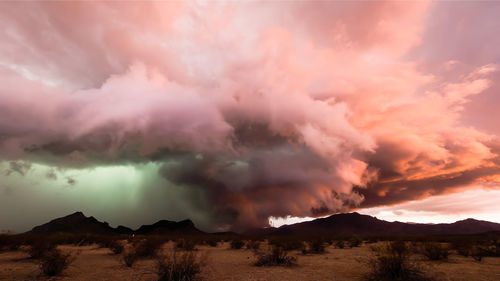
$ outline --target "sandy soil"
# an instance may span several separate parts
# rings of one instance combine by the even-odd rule
[[[253,252],[249,250],[229,250],[229,243],[224,243],[216,247],[198,246],[199,253],[208,252],[207,264],[203,269],[201,276],[204,280],[211,281],[231,280],[272,281],[284,280],[288,281],[303,280],[314,281],[337,280],[341,281],[360,280],[369,269],[367,263],[373,254],[368,245],[352,249],[336,249],[328,246],[326,254],[318,255],[303,255],[298,252],[290,253],[298,258],[298,266],[290,268],[276,267],[256,267],[251,264],[255,259]],[[28,255],[24,251],[6,252],[0,253],[0,280],[106,280],[155,280],[155,267],[156,263],[154,259],[140,260],[131,268],[125,267],[120,260],[120,256],[112,255],[110,250],[91,246],[78,247],[74,246],[58,246],[62,251],[75,253],[77,257],[73,263],[61,276],[49,278],[41,275],[36,261],[28,259]],[[500,258],[484,258],[482,262],[476,262],[471,258],[467,258],[452,254],[447,261],[430,262],[417,255],[416,259],[426,273],[444,281],[489,281],[500,280]],[[167,250],[172,245],[168,244],[163,247]]]

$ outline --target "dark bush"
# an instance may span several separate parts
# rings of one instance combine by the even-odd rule
[[[43,274],[49,276],[53,276],[58,275],[64,270],[72,263],[74,259],[72,258],[70,254],[65,254],[55,248],[44,253],[40,261],[40,268]]]
[[[217,247],[218,243],[217,240],[213,239],[210,239],[206,241],[206,244],[212,247]]]
[[[307,244],[307,249],[305,246],[302,250],[302,253],[305,254],[309,253],[314,254],[321,254],[325,252],[325,248],[323,240],[317,239],[316,240],[308,241]]]
[[[31,243],[28,252],[31,258],[35,259],[39,259],[40,258],[48,252],[54,250],[57,246],[50,241],[45,240],[42,238],[40,239],[34,239]]]
[[[479,245],[473,245],[470,251],[470,255],[474,260],[479,262],[482,261],[483,257],[488,256],[488,250],[486,247]]]
[[[156,256],[158,251],[164,243],[164,240],[157,238],[151,237],[150,237],[137,241],[134,246],[134,250],[137,256],[141,258],[146,257],[154,257]]]
[[[395,241],[378,248],[376,247],[377,257],[370,261],[372,269],[370,273],[364,279],[368,281],[419,281],[432,280],[432,279],[424,276],[421,271],[417,269],[415,265],[410,262],[410,252],[405,242],[401,241]]]
[[[130,267],[132,267],[135,262],[137,261],[138,257],[137,253],[133,249],[129,251],[127,251],[125,252],[122,257],[122,260],[125,266]]]
[[[353,236],[349,238],[348,243],[348,244],[350,248],[359,247],[362,243],[362,239],[360,237],[356,236]]]
[[[468,241],[455,241],[452,245],[453,249],[455,249],[457,253],[457,254],[467,257],[471,254],[473,246],[472,242]]]
[[[193,252],[178,253],[174,250],[170,255],[162,256],[159,257],[157,266],[158,278],[159,281],[191,281],[201,272],[201,268],[205,265],[205,258],[197,255]]]
[[[479,244],[475,246],[479,247],[482,251],[483,256],[488,257],[500,257],[500,241],[498,240],[492,240],[488,241],[484,241],[480,244]]]
[[[238,239],[235,239],[231,241],[230,246],[231,249],[241,249],[245,244],[242,240]]]
[[[379,242],[379,239],[375,237],[369,237],[366,241],[367,244],[371,244]]]
[[[473,250],[472,250],[470,254],[472,258],[476,261],[481,262],[483,257],[484,256],[482,251],[478,251],[475,249]]]
[[[110,245],[113,241],[114,240],[110,237],[100,237],[96,239],[91,239],[96,241],[94,242],[101,248],[109,248]]]
[[[9,251],[18,250],[21,245],[21,239],[17,236],[9,234],[0,234],[0,252],[3,251]]]
[[[112,254],[120,254],[122,253],[124,249],[124,245],[119,241],[115,240],[113,240],[108,244],[108,248],[114,253]]]
[[[435,242],[427,242],[423,244],[422,249],[422,254],[431,260],[443,260],[447,259],[449,254],[449,250],[448,247],[442,245],[442,244]]]
[[[492,246],[493,250],[492,251],[493,256],[498,257],[500,257],[500,239],[498,239],[493,241],[492,242]]]
[[[255,240],[248,240],[246,244],[246,248],[250,250],[258,250],[260,247],[260,242]]]
[[[195,246],[196,246],[194,241],[192,240],[185,239],[181,239],[176,242],[176,248],[184,250],[189,251],[195,250]]]
[[[335,247],[341,249],[345,248],[345,244],[344,241],[340,240],[339,240],[335,242]]]
[[[278,246],[272,246],[270,252],[264,253],[257,253],[257,261],[253,264],[256,266],[293,266],[297,265],[296,258],[288,255],[287,251],[283,248]]]

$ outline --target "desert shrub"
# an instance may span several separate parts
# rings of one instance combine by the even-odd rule
[[[460,240],[462,241],[455,241],[452,245],[453,249],[455,249],[457,253],[457,254],[467,257],[471,254],[473,246],[472,242],[468,241],[464,241]]]
[[[174,250],[170,255],[165,255],[158,258],[157,268],[158,278],[159,281],[192,281],[201,271],[201,269],[205,264],[207,258],[200,255],[197,255],[193,252],[188,252],[178,253]]]
[[[8,234],[0,234],[0,251],[10,251],[19,249],[19,248],[21,245],[21,239],[18,238],[18,236],[16,236]]]
[[[257,253],[257,261],[253,264],[256,266],[293,266],[297,265],[296,258],[288,255],[287,251],[283,248],[279,246],[272,246],[270,251],[262,253]]]
[[[443,260],[447,259],[449,254],[449,250],[448,247],[442,245],[442,244],[435,242],[427,242],[423,244],[421,249],[421,253],[429,259],[432,260]]]
[[[11,241],[10,237],[11,235],[4,234],[0,234],[0,251],[7,247],[7,245],[9,245]]]
[[[195,243],[193,240],[185,239],[181,239],[177,241],[176,242],[176,248],[184,250],[189,251],[195,250]]]
[[[241,249],[245,244],[242,240],[238,239],[235,239],[231,241],[230,246],[231,249]]]
[[[42,239],[36,239],[32,241],[31,240],[30,246],[28,250],[28,253],[32,259],[38,259],[45,255],[46,253],[55,249],[56,245],[49,241]]]
[[[158,251],[165,241],[157,238],[149,237],[148,238],[137,241],[134,246],[134,250],[137,256],[142,258],[143,257],[154,257],[156,256]]]
[[[471,256],[474,260],[479,262],[482,261],[483,255],[484,257],[484,252],[481,248],[476,246],[471,249],[470,254]]]
[[[477,244],[478,245],[473,245],[471,251],[470,250],[470,255],[474,260],[479,262],[482,261],[483,257],[490,256],[491,253],[490,252],[491,249],[486,246]]]
[[[120,254],[122,253],[124,249],[124,245],[119,241],[119,237],[107,236],[96,236],[92,237],[86,237],[91,241],[93,241],[98,244],[99,247],[104,248],[108,248],[115,254]]]
[[[376,237],[369,237],[366,241],[367,244],[371,244],[379,242],[379,239]]]
[[[321,254],[325,252],[325,248],[323,240],[317,239],[315,239],[307,242],[307,249],[305,246],[302,250],[303,255],[304,254],[308,253],[317,254]]]
[[[260,247],[260,242],[255,240],[248,240],[246,244],[246,248],[250,250],[258,250]]]
[[[71,256],[71,254],[66,254],[55,248],[54,248],[42,254],[40,261],[40,268],[43,274],[49,276],[53,276],[58,275],[70,265],[74,260]]]
[[[466,247],[456,248],[457,254],[461,255],[465,257],[469,257],[467,256],[471,255],[471,250],[473,249],[469,248]]]
[[[353,237],[350,237],[348,241],[347,241],[350,248],[359,247],[362,243],[362,239],[360,237],[356,236],[351,236]]]
[[[335,247],[341,249],[345,248],[345,244],[344,241],[340,240],[339,240],[335,242]]]
[[[114,240],[110,237],[98,237],[100,238],[92,239],[90,240],[94,240],[97,245],[101,248],[109,248],[109,246],[112,242]]]
[[[492,245],[493,250],[492,252],[493,256],[498,257],[500,257],[500,239],[498,239],[494,241],[493,240]]]
[[[123,262],[125,266],[130,267],[132,267],[134,263],[138,260],[138,256],[134,249],[127,251],[123,254],[122,259]]]
[[[211,247],[217,247],[218,243],[217,240],[213,239],[210,239],[206,241],[206,244],[210,246]]]
[[[500,257],[500,241],[496,240],[491,240],[489,241],[483,241],[483,243],[476,245],[481,249],[483,256],[492,257]]]
[[[371,271],[365,276],[365,280],[370,281],[419,281],[432,280],[431,278],[425,277],[421,271],[417,269],[415,265],[410,262],[410,251],[405,242],[403,241],[395,241],[380,247],[376,248],[377,255],[374,259],[370,261]]]
[[[108,248],[114,253],[112,254],[120,254],[122,253],[124,249],[124,245],[119,241],[115,240],[113,240],[108,244]]]

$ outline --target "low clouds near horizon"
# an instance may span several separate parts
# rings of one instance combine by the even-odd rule
[[[237,229],[267,225],[269,217],[301,217],[320,216],[362,208],[392,205],[480,187],[498,189],[500,178],[500,133],[499,120],[500,56],[498,35],[500,2],[416,2],[278,2],[272,3],[114,2],[68,2],[0,3],[0,110],[0,153],[3,200],[20,203],[0,204],[0,211],[8,212],[25,203],[35,206],[26,217],[41,213],[48,203],[69,210],[60,201],[84,197],[79,207],[123,223],[136,223],[134,216],[173,219],[187,216],[206,229]],[[105,172],[128,180],[110,179]],[[22,186],[38,186],[33,191]]]

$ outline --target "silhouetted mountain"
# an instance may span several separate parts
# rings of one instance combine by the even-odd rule
[[[186,235],[201,234],[205,233],[196,228],[191,220],[185,220],[178,222],[163,220],[151,225],[144,225],[135,231],[127,227],[121,225],[116,228],[111,227],[108,223],[99,221],[93,217],[87,217],[81,212],[77,212],[70,215],[52,220],[49,222],[39,226],[34,227],[29,233],[46,234],[62,232],[63,233],[80,233],[103,234],[188,234]]]
[[[29,233],[55,233],[59,232],[72,233],[82,233],[105,234],[109,234],[116,233],[116,229],[110,227],[108,223],[104,222],[100,222],[93,217],[87,217],[81,212],[76,212],[70,215],[52,220],[49,222],[39,226],[34,227]]]
[[[367,235],[380,236],[403,235],[442,235],[471,234],[482,233],[490,231],[500,231],[500,224],[491,222],[468,219],[449,224],[421,224],[383,221],[371,216],[354,213],[346,213],[333,215],[325,218],[316,219],[312,221],[282,226],[278,228],[268,228],[260,230],[267,235],[298,235],[311,236],[324,235],[332,236]],[[254,229],[253,233],[246,234],[257,234]]]
[[[133,234],[134,232],[133,230],[127,227],[120,225],[115,229],[115,231],[116,233],[121,234]]]
[[[188,219],[189,220],[185,220],[177,222],[165,220],[161,220],[151,225],[144,225],[134,232],[137,234],[184,234],[188,235],[201,234],[205,233],[197,229],[192,221]]]

